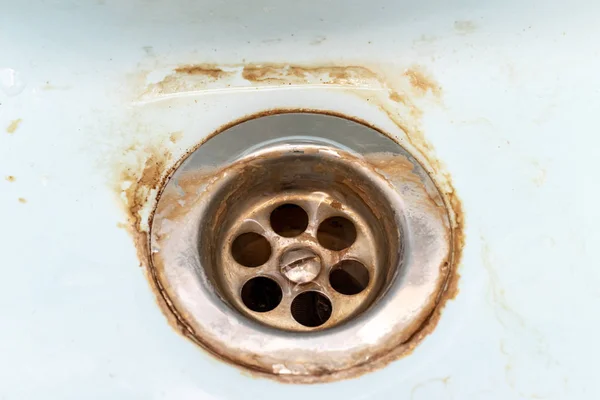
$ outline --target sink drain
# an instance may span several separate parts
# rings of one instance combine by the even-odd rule
[[[172,313],[190,338],[221,357],[247,368],[301,382],[318,380],[325,376],[340,376],[395,351],[415,334],[432,313],[449,279],[452,257],[451,215],[433,181],[416,160],[394,141],[374,129],[342,118],[318,114],[281,114],[245,121],[214,136],[188,156],[167,182],[157,204],[151,230],[152,258],[155,278]]]

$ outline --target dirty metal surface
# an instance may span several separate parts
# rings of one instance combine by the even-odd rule
[[[241,2],[233,5],[201,1],[99,1],[81,2],[2,2],[0,20],[0,215],[5,284],[0,294],[1,397],[66,399],[95,398],[183,398],[224,399],[246,397],[301,399],[309,397],[379,398],[586,399],[600,397],[595,370],[599,349],[593,346],[599,327],[592,310],[600,307],[598,258],[593,250],[600,237],[597,196],[599,136],[594,134],[599,104],[598,2],[588,1],[385,1],[378,4],[359,2]],[[224,125],[253,114],[281,108],[329,111],[366,121],[391,135],[428,165],[440,183],[447,173],[465,209],[465,244],[459,269],[459,295],[446,305],[435,329],[411,354],[369,375],[325,385],[285,385],[248,375],[200,351],[167,326],[146,281],[137,250],[148,243],[132,244],[130,229],[149,217],[146,201],[154,196],[163,174],[197,144]],[[171,323],[185,334],[185,324]],[[450,197],[453,187],[441,187]]]
[[[351,378],[382,367],[392,360],[409,353],[435,326],[447,300],[455,296],[458,277],[456,270],[463,244],[460,204],[438,188],[420,164],[392,139],[365,125],[339,117],[318,113],[291,113],[282,111],[273,115],[252,117],[214,136],[192,153],[170,177],[159,198],[150,223],[150,244],[151,252],[141,259],[164,312],[188,330],[186,336],[225,360],[265,376],[286,382],[311,383]],[[304,246],[318,252],[325,265],[324,273],[305,286],[290,284],[273,268],[282,249]],[[284,292],[281,306],[264,313],[249,313],[238,294],[242,285],[255,275],[272,278]],[[359,295],[347,297],[329,287],[328,271],[342,260],[362,260],[372,278],[371,284]],[[315,333],[313,327],[302,327],[291,317],[294,313],[293,298],[309,289],[326,295],[333,306],[332,316]],[[296,237],[281,237],[271,230],[266,220],[271,209],[286,203],[296,204],[307,210],[309,225]],[[317,244],[319,222],[342,214],[355,224],[357,242],[336,252]],[[272,256],[248,268],[234,262],[230,250],[238,233],[244,232],[259,234],[271,243]],[[267,329],[251,321],[257,321],[280,330]],[[146,234],[138,229],[134,237],[145,238]],[[303,337],[288,331],[306,332]]]

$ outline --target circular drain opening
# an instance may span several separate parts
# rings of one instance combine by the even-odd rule
[[[371,363],[382,362],[413,348],[439,311],[455,267],[453,249],[458,248],[453,211],[445,206],[450,204],[423,167],[405,149],[385,135],[367,126],[341,118],[314,114],[282,114],[246,121],[213,136],[191,153],[162,188],[150,229],[151,274],[169,315],[191,339],[226,360],[262,374],[276,375],[289,382],[313,382],[352,376],[353,371],[372,369]]]
[[[236,262],[246,267],[257,267],[267,262],[271,255],[271,247],[269,241],[259,234],[252,232],[244,233],[236,237],[231,246],[231,253]]]
[[[308,225],[309,221],[308,215],[301,207],[294,204],[284,204],[274,209],[270,216],[270,223],[273,230],[279,235],[285,237],[294,237],[299,235],[305,231]]]
[[[293,301],[291,307],[291,313],[296,321],[306,327],[317,327],[323,325],[330,317],[332,313],[332,303],[327,297],[320,293],[315,291],[310,291],[299,294]]]
[[[320,224],[317,233],[317,237],[320,244],[327,249],[337,251],[343,250],[351,246],[356,239],[357,235],[356,229],[353,223],[344,217],[336,216],[327,219]]]
[[[345,260],[334,266],[331,272],[329,278],[330,283],[334,290],[345,295],[354,295],[363,291],[367,286],[369,282],[369,274],[367,268],[361,263],[355,260]]]
[[[280,304],[282,297],[282,292],[281,288],[274,280],[264,277],[256,277],[245,283],[242,289],[241,294],[242,301],[250,310],[261,313],[270,311],[276,308]]]

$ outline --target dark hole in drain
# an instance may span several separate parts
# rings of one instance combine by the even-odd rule
[[[232,244],[231,251],[234,260],[240,264],[247,267],[257,267],[267,262],[271,255],[271,246],[267,239],[256,233],[251,232],[247,233],[244,233],[235,238]]]
[[[357,235],[356,229],[353,223],[346,218],[337,216],[338,217],[331,217],[323,221],[320,225],[317,232],[317,239],[322,246],[330,250],[338,251],[350,247],[356,239]]]
[[[330,318],[332,311],[332,305],[330,300],[321,293],[313,291],[308,291],[300,294],[294,299],[291,305],[291,312],[295,320],[302,325],[309,327],[317,327],[323,324]]]
[[[367,286],[369,282],[369,272],[363,264],[354,260],[344,260],[333,267],[329,277],[331,286],[338,292],[345,295],[354,295],[363,291]]]
[[[279,235],[285,237],[294,237],[299,235],[305,231],[308,225],[308,215],[301,207],[294,204],[283,204],[272,211],[270,218],[270,223],[273,230]]]
[[[249,309],[256,312],[265,312],[270,311],[277,307],[281,301],[282,297],[282,291],[279,285],[272,279],[264,277],[255,277],[244,284],[241,293],[242,300]]]

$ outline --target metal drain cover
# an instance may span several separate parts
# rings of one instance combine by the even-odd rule
[[[187,157],[170,177],[157,203],[151,230],[152,269],[169,309],[191,339],[226,360],[252,370],[298,382],[308,382],[345,376],[392,353],[416,333],[434,310],[452,269],[452,224],[444,199],[421,165],[397,143],[377,130],[347,119],[322,114],[292,113],[255,118],[231,127],[210,138]]]

